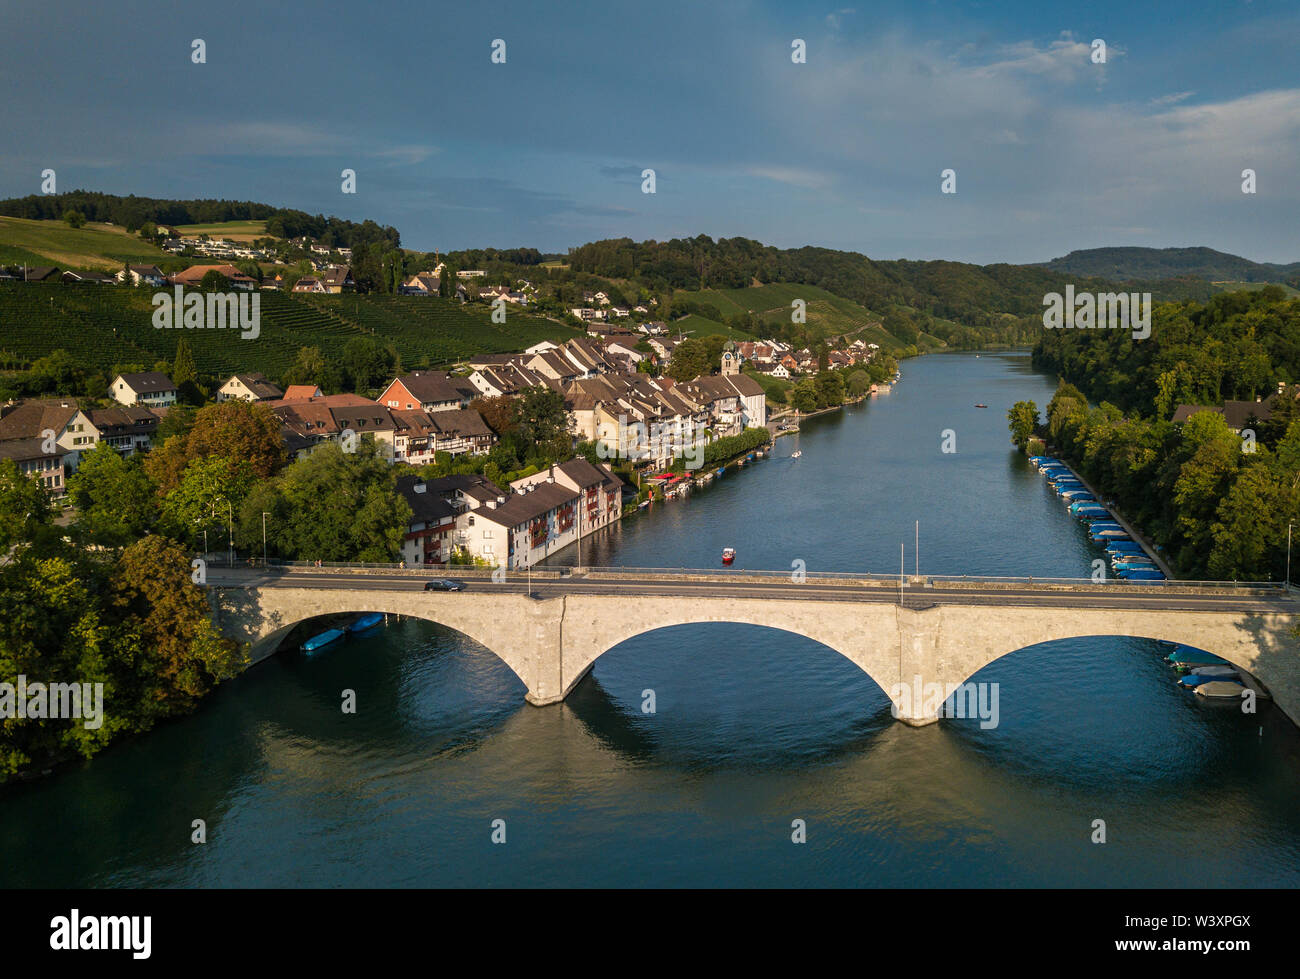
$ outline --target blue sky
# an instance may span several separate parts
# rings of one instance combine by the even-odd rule
[[[3,1],[0,43],[0,197],[38,193],[41,169],[56,169],[60,191],[82,188],[147,196],[248,199],[397,226],[408,248],[533,247],[556,252],[601,237],[747,236],[786,248],[809,244],[857,250],[874,257],[1029,262],[1103,245],[1210,246],[1262,261],[1296,261],[1300,187],[1300,6],[1275,0],[1187,0],[1175,3],[939,2],[720,2],[334,3],[256,8],[147,2],[35,5]],[[1258,194],[1241,194],[1241,170],[1258,171]],[[940,171],[957,170],[957,194],[940,194]],[[641,169],[656,169],[657,194],[641,194]],[[357,172],[357,194],[341,193],[341,169]],[[1107,64],[1089,60],[1092,39],[1107,41]],[[193,38],[207,42],[207,64],[190,62]],[[790,62],[793,38],[807,41],[807,63]],[[506,40],[506,64],[490,63],[494,38]]]

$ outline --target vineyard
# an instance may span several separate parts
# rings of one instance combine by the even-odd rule
[[[83,285],[0,283],[0,346],[10,361],[29,363],[61,347],[86,366],[106,371],[121,363],[151,367],[159,360],[172,360],[180,335],[189,342],[199,371],[219,376],[237,371],[260,371],[275,379],[292,365],[301,346],[318,346],[328,356],[338,353],[353,337],[368,337],[395,347],[407,367],[446,365],[476,354],[518,352],[544,339],[562,342],[576,334],[567,326],[510,310],[505,324],[492,324],[487,307],[461,307],[457,302],[435,298],[376,295],[323,296],[262,291],[260,336],[245,341],[236,330],[163,330],[152,327],[151,290]]]

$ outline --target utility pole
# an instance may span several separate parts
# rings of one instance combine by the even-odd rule
[[[265,569],[267,565],[267,547],[266,522],[267,512],[261,512],[262,520],[263,550],[263,568]]]
[[[914,551],[915,565],[916,570],[915,574],[919,579],[919,518],[916,522],[916,536],[915,538],[916,542]]]
[[[1287,589],[1289,592],[1290,582],[1290,571],[1289,573],[1292,530],[1293,524],[1289,522],[1288,527],[1287,562],[1286,563],[1286,583]]]
[[[904,543],[900,542],[900,568],[899,591],[899,604],[903,606],[903,594],[905,570],[905,566]]]
[[[229,557],[229,567],[233,569],[234,562],[233,539],[233,509],[228,498],[228,535]]]

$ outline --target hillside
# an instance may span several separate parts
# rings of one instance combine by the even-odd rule
[[[855,302],[814,286],[789,283],[769,283],[744,288],[680,291],[673,294],[674,307],[684,304],[712,307],[725,319],[751,313],[762,327],[756,331],[764,335],[776,332],[776,328],[791,323],[792,301],[802,299],[806,304],[807,325],[822,338],[849,335],[879,344],[886,349],[902,348],[904,343],[883,329],[880,317]],[[713,331],[742,338],[747,335],[741,331],[722,328]],[[686,321],[705,320],[698,313]],[[693,326],[702,336],[704,323]]]
[[[258,370],[276,379],[292,364],[301,346],[319,346],[327,355],[336,353],[350,340],[361,335],[394,346],[406,367],[445,365],[475,354],[515,352],[545,339],[561,342],[575,335],[575,330],[545,319],[511,312],[505,324],[492,324],[487,307],[462,307],[455,302],[432,298],[379,295],[314,295],[261,292],[261,335],[244,341],[237,332],[214,330],[162,330],[152,327],[151,290],[107,287],[0,283],[0,347],[10,363],[26,364],[61,348],[83,365],[107,372],[124,363],[151,367],[156,361],[174,358],[177,340],[183,335],[192,347],[198,371],[215,375]]]
[[[1196,278],[1216,283],[1264,282],[1289,282],[1300,279],[1300,262],[1283,265],[1256,262],[1206,247],[1173,248],[1110,247],[1074,251],[1038,266],[1067,274],[1094,276],[1117,280],[1141,279]]]
[[[76,230],[61,221],[0,217],[0,264],[54,265],[64,269],[115,271],[128,261],[135,264],[158,264],[166,260],[176,261],[156,246],[128,233],[121,226],[90,223]]]

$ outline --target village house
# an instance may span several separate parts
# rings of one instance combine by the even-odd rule
[[[129,456],[138,451],[147,451],[151,446],[160,421],[159,416],[144,406],[115,406],[99,409],[89,409],[86,413],[99,443],[106,443],[122,455]]]
[[[170,406],[176,404],[178,391],[176,385],[163,373],[155,371],[151,372],[118,374],[110,385],[110,394],[119,404],[130,405],[140,404],[150,408]]]
[[[57,453],[51,454],[44,451],[45,439],[35,438],[0,440],[0,460],[10,460],[15,464],[21,474],[37,480],[52,497],[59,498],[66,494],[66,472],[62,456]]]
[[[144,285],[157,288],[167,285],[167,277],[156,265],[129,265],[126,270],[118,271],[115,278],[119,283],[124,282],[128,271],[130,276],[130,285],[135,286]]]
[[[446,452],[453,456],[465,454],[481,454],[490,450],[498,439],[477,411],[470,409],[460,409],[431,412],[420,409],[394,409],[389,412],[395,425],[394,440],[394,461],[420,465],[435,462],[437,452]]]
[[[466,378],[454,377],[446,372],[430,371],[414,371],[394,379],[376,400],[390,409],[414,410],[419,409],[428,412],[451,411],[467,407],[472,400],[479,395],[479,389]]]
[[[580,526],[579,535],[584,537],[620,519],[622,512],[623,481],[605,465],[593,465],[585,459],[576,458],[562,464],[552,466],[535,474],[513,481],[510,485],[515,492],[525,491],[528,486],[551,482],[574,491],[580,500],[576,516]]]
[[[232,265],[194,265],[172,276],[171,284],[189,288],[198,288],[207,273],[215,272],[224,277],[230,288],[246,291],[253,291],[260,283],[247,275]]]
[[[284,392],[277,386],[269,381],[261,372],[242,374],[233,374],[218,390],[215,397],[218,402],[237,400],[255,402],[279,400],[284,396]]]
[[[333,294],[351,293],[355,290],[356,284],[349,267],[330,266],[320,277],[320,283],[326,293]]]

